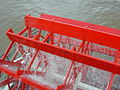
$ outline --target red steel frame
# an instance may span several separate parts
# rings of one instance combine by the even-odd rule
[[[22,72],[31,73],[35,73],[29,71],[39,50],[40,50],[59,56],[69,59],[72,61],[71,66],[70,66],[63,85],[66,84],[68,78],[71,70],[71,68],[76,61],[80,63],[92,66],[96,68],[100,69],[113,73],[111,76],[111,80],[109,82],[107,89],[110,90],[114,77],[115,74],[119,74],[120,75],[119,53],[120,45],[118,42],[120,41],[120,30],[110,28],[98,25],[88,23],[74,20],[68,19],[50,15],[45,14],[41,14],[40,18],[30,16],[30,15],[25,16],[25,22],[26,28],[23,29],[20,33],[16,34],[10,28],[6,33],[10,40],[11,40],[11,44],[9,46],[7,50],[3,56],[0,61],[0,71],[6,73],[11,76],[16,78],[17,79],[21,79],[22,82],[32,86],[36,88],[38,88],[42,90],[52,90],[54,89],[49,86],[47,86],[40,84],[39,84],[27,78],[20,76],[24,73]],[[12,60],[12,62],[5,59],[8,54],[14,43],[18,43],[18,46],[21,47],[19,44],[20,44],[33,48],[37,49],[36,50],[28,67],[27,66],[27,71],[23,70],[19,70],[19,69],[15,71],[9,69],[3,66],[3,65],[16,66],[20,68],[20,67],[24,67],[23,66],[21,62],[13,62],[15,59],[18,52],[17,51]],[[84,41],[78,45],[80,45],[78,50],[76,50],[76,46],[75,48],[74,46],[72,50],[60,47],[59,44],[56,47],[54,44],[55,39],[61,38],[57,37],[54,36],[55,33],[58,34],[82,40]],[[79,53],[79,49],[82,49],[84,46],[86,40],[88,43],[86,47],[90,44],[93,43],[98,44],[104,46],[110,47],[116,49],[116,52],[115,50],[111,50],[99,46],[91,45],[93,51],[99,52],[101,53],[110,55],[115,57],[115,61],[113,62],[101,59],[91,56],[90,57],[90,53],[87,49],[80,52]],[[43,30],[50,32],[44,39],[43,41],[39,41],[39,37],[43,37],[40,34],[42,29]],[[40,30],[40,32],[33,39],[31,33],[31,28],[41,29]],[[7,85],[9,80],[10,83],[11,78],[8,78],[8,79],[0,84],[1,85],[2,85],[6,82]],[[25,37],[21,35],[25,32],[28,31],[28,37]],[[51,42],[50,43],[46,43],[46,41],[49,39],[47,38],[51,38]],[[21,53],[24,54],[24,51],[22,50],[21,49]],[[58,86],[58,90],[62,87],[60,86]],[[23,83],[23,87],[24,89],[24,85]]]

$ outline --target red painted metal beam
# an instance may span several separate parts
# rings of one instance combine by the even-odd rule
[[[28,30],[28,26],[25,27],[25,28],[18,33],[20,35],[27,31]]]
[[[17,70],[17,74],[20,75],[27,74],[25,75],[29,74],[27,75],[34,75],[32,74],[36,75],[34,74],[44,76],[46,74],[44,72],[38,71],[34,71],[22,70]]]
[[[4,65],[2,64],[7,65],[19,67],[22,67],[22,64],[20,63],[8,61],[2,60],[0,58],[0,65]]]
[[[2,57],[2,61],[3,59],[4,61],[7,56],[14,43],[12,40],[8,47],[6,51]]]
[[[9,78],[1,82],[0,83],[0,87],[4,86],[15,81],[17,81],[12,77]]]
[[[116,52],[116,50],[114,50],[104,47],[92,44],[91,46],[91,50],[95,52],[97,52],[111,56],[115,56]],[[61,43],[65,43],[73,46],[79,47],[79,45],[80,45],[82,41],[73,39],[71,38],[69,38],[69,41],[65,42],[66,41],[66,37],[60,37],[59,35],[55,35],[54,38],[54,40],[58,41],[57,42],[58,44],[60,39]]]
[[[28,78],[21,76],[20,78],[22,82],[23,82],[34,87],[39,89],[40,90],[55,90],[55,89],[50,87],[46,85],[44,85],[29,78]]]
[[[36,88],[39,88],[41,90],[54,90],[54,89],[46,85],[43,85],[30,79],[31,78],[26,78],[22,76],[21,77],[18,73],[18,71],[16,71],[12,70],[7,67],[5,67],[1,65],[0,66],[0,71],[2,71],[2,72],[7,74],[15,78],[16,79],[23,81],[23,82]]]
[[[59,48],[61,47],[51,45],[47,43],[42,42],[35,40],[22,36],[18,35],[13,33],[12,30],[8,30],[7,33],[8,36],[10,40],[17,42],[30,47],[35,48],[38,50],[40,50],[53,54],[67,58],[73,61],[75,61],[85,64],[98,68],[104,70],[111,72],[115,74],[120,74],[120,64],[117,64],[113,62],[102,60],[104,59],[99,59],[94,57],[82,54],[79,53],[74,51],[68,50],[64,48]]]
[[[45,14],[46,13],[42,13],[40,16],[40,18],[48,19],[49,20],[53,20],[59,22],[73,25],[81,27],[86,28],[93,30],[95,30],[105,32],[112,34],[116,34],[120,35],[120,29],[118,32],[118,29],[111,28],[99,25],[94,24],[81,21],[74,20],[70,19],[57,16]]]
[[[96,29],[92,29],[88,28],[75,25],[63,23],[58,21],[45,19],[43,18],[38,18],[30,16],[26,16],[25,19],[25,25],[28,26],[39,29],[44,30],[51,32],[60,34],[71,37],[87,41],[98,44],[105,46],[111,47],[113,48],[120,49],[120,43],[117,42],[120,42],[120,30],[115,29],[115,30],[114,34],[112,31],[112,33],[106,30],[107,31],[104,31]],[[117,32],[119,33],[116,33]]]
[[[8,54],[14,43],[15,42],[11,42],[8,47],[8,48],[2,57],[2,60],[6,60],[5,59]],[[28,28],[27,25],[25,28],[18,33],[20,35],[24,33]]]
[[[7,74],[11,76],[14,76],[15,78],[16,71],[13,70],[8,67],[6,67],[2,65],[0,65],[0,71]]]

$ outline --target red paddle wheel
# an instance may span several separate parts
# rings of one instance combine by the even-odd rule
[[[120,30],[110,28],[93,24],[88,23],[69,19],[45,14],[41,14],[41,16],[37,18],[38,17],[33,17],[29,15],[25,16],[25,23],[26,27],[17,34],[15,34],[10,28],[6,33],[11,42],[6,51],[0,60],[0,71],[1,80],[0,85],[2,89],[7,90],[45,90],[115,90],[120,84],[118,81],[120,79],[119,74],[120,76],[120,50],[119,52],[120,46]]]

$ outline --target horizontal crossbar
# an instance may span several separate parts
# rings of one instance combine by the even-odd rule
[[[117,42],[120,42],[120,30],[108,28],[105,29],[107,30],[104,30],[105,28],[104,29],[102,25],[102,27],[100,26],[96,26],[96,27],[103,28],[103,29],[92,28],[88,28],[84,26],[84,27],[81,26],[76,24],[66,23],[54,20],[54,19],[51,20],[43,18],[39,18],[30,16],[25,16],[25,25],[28,26],[38,29],[44,30],[55,33],[60,34],[71,37],[76,38],[78,39],[87,41],[98,44],[105,46],[111,47],[116,49],[120,49],[120,43]],[[78,22],[81,23],[82,25],[82,22]],[[88,25],[86,24],[85,24],[86,26]],[[93,26],[95,27],[95,25]]]
[[[115,74],[120,74],[120,64],[119,64],[112,62],[101,59],[96,58],[88,55],[82,54],[79,53],[74,51],[68,50],[64,48],[61,48],[57,46],[54,46],[50,44],[43,42],[42,42],[35,40],[22,36],[18,35],[14,33],[13,32],[10,28],[7,32],[7,34],[10,40],[15,41],[13,42],[17,42],[30,47],[34,48],[38,50],[40,50],[53,54],[63,57],[64,57],[73,61],[75,61],[85,64],[98,68],[104,70],[111,72]]]
[[[2,64],[6,65],[19,67],[22,67],[22,64],[17,62],[14,62],[3,60],[0,59],[0,65],[4,65]]]
[[[113,34],[120,35],[120,30],[112,28],[99,25],[94,24],[81,21],[74,20],[66,18],[56,16],[52,15],[48,15],[48,14],[43,13],[40,15],[40,19],[41,18],[47,19],[51,21],[52,20],[63,23],[77,26],[90,29],[93,30],[95,30],[108,33]]]

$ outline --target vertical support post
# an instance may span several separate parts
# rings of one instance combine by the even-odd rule
[[[14,55],[12,59],[12,63],[14,61],[18,53],[18,50],[17,50]]]
[[[107,87],[107,90],[111,90],[112,85],[114,78],[114,74],[112,73],[110,80]]]
[[[82,42],[79,47],[78,50],[79,53],[80,51],[80,50],[83,46],[85,42],[86,41],[82,41]]]
[[[60,47],[60,42],[62,38],[62,34],[61,36],[60,34],[58,42],[58,46]]]
[[[34,61],[34,59],[35,59],[37,54],[39,50],[35,51],[35,54],[33,56],[33,58],[32,58],[30,63],[27,69],[27,70],[31,70],[30,69]]]
[[[72,61],[69,68],[64,81],[63,85],[65,85],[67,81],[71,71],[72,67],[74,63],[74,61]],[[75,48],[74,46],[72,50],[75,50]]]
[[[72,61],[69,68],[64,81],[63,85],[65,85],[68,79],[70,73],[73,65],[74,63],[74,61]]]
[[[28,36],[30,39],[32,34],[31,27],[28,27]]]
[[[107,90],[111,90],[112,85],[114,78],[115,74],[113,73],[112,72],[111,78],[108,84]],[[120,53],[120,51],[117,51],[115,57],[114,61],[115,63],[119,63],[119,58],[118,60]]]
[[[22,87],[21,90],[25,90],[25,85],[26,84],[22,83]]]
[[[2,57],[3,62],[4,61],[9,52],[12,47],[14,43],[14,41],[11,41],[10,46],[9,44],[8,48],[5,53]]]
[[[51,36],[51,44],[54,44],[54,33],[52,31]]]

